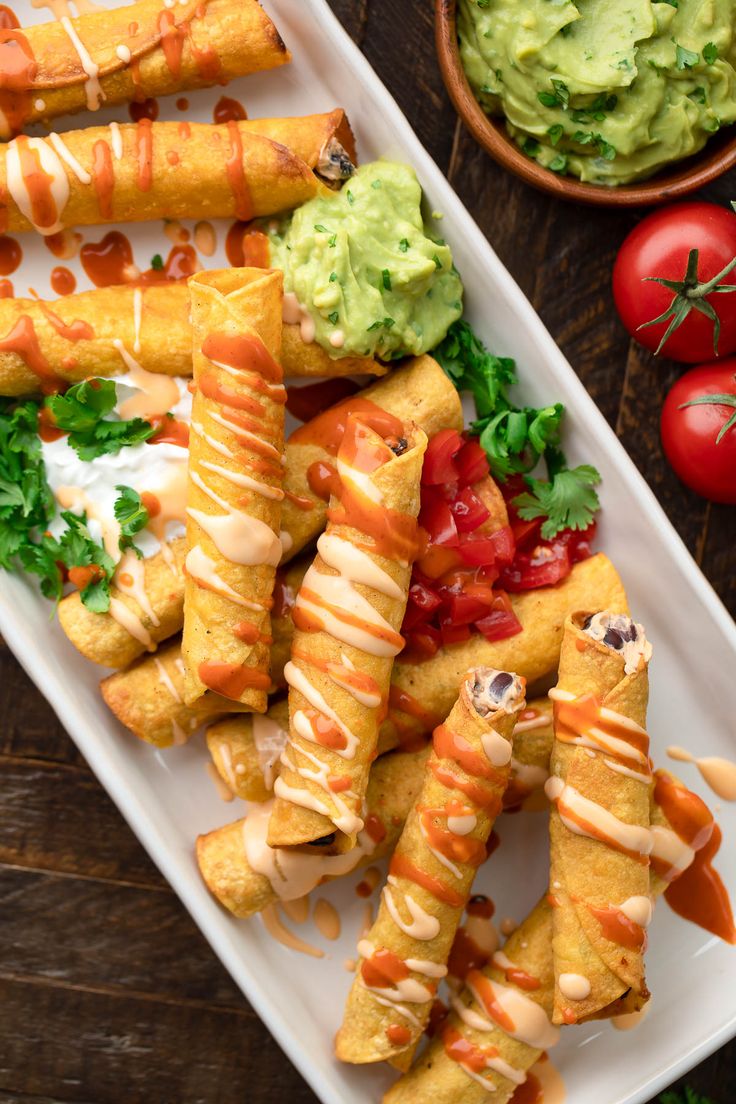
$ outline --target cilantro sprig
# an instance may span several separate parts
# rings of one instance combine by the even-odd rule
[[[55,499],[47,480],[40,439],[38,435],[39,405],[31,401],[21,402],[11,399],[0,399],[0,567],[13,571],[20,564],[25,571],[38,576],[41,591],[49,599],[57,601],[61,598],[65,574],[76,569],[91,569],[78,577],[82,602],[94,612],[106,612],[110,602],[109,585],[116,564],[104,548],[92,539],[84,518],[67,511],[60,515],[66,526],[58,537],[51,536],[48,529],[56,510]]]
[[[116,405],[116,386],[114,381],[96,378],[84,381],[69,388],[65,393],[48,397],[45,402],[51,413],[56,427],[68,434],[68,443],[85,462],[105,454],[115,454],[123,447],[143,443],[154,434],[156,428],[144,419],[114,420],[107,417]]]
[[[114,515],[120,526],[119,548],[123,551],[130,549],[134,551],[139,559],[144,555],[134,542],[134,538],[149,522],[149,511],[143,503],[140,494],[130,487],[125,485],[116,485],[118,496],[114,504]]]
[[[109,611],[110,601],[110,582],[116,566],[113,559],[102,546],[93,540],[87,527],[86,515],[79,516],[69,511],[62,511],[61,516],[67,526],[58,539],[45,532],[38,542],[29,541],[20,548],[19,555],[25,571],[39,576],[42,593],[48,598],[57,601],[61,598],[65,571],[69,573],[72,581],[80,585],[80,596],[83,604],[93,612],[102,613]],[[75,581],[74,575],[75,571],[80,573]]]
[[[522,474],[530,490],[512,500],[524,519],[546,518],[540,530],[544,539],[550,539],[565,528],[587,529],[600,505],[594,488],[600,481],[600,474],[589,464],[570,469],[560,448],[561,428],[564,406],[559,403],[540,408],[517,406],[509,396],[509,389],[518,382],[513,359],[495,356],[488,351],[467,322],[459,321],[452,324],[446,337],[433,353],[459,391],[469,391],[474,397],[477,418],[470,426],[470,432],[477,435],[487,455],[492,474],[502,482],[513,475]],[[544,480],[528,475],[543,458],[548,478]]]

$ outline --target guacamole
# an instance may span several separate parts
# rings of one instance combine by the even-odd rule
[[[528,154],[553,171],[572,174],[585,181],[613,185],[645,178],[668,164],[697,152],[714,132],[736,120],[736,0],[543,0],[458,0],[458,32],[462,62],[476,96],[487,113],[505,115],[510,133]]]
[[[340,191],[316,197],[296,210],[283,225],[269,228],[272,265],[283,269],[285,289],[309,317],[308,331],[333,356],[376,356],[387,359],[427,352],[442,340],[450,326],[462,313],[462,284],[453,264],[449,247],[424,224],[420,208],[422,191],[412,168],[401,164],[381,160],[362,166]]]

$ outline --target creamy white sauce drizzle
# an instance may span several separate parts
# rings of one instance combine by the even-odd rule
[[[137,614],[115,596],[110,597],[109,615],[150,652],[155,651],[156,645],[150,634]]]
[[[284,323],[299,325],[301,340],[308,345],[314,341],[316,332],[316,324],[306,309],[299,301],[296,295],[291,292],[285,292],[283,296],[282,315]]]
[[[190,468],[189,478],[199,489],[227,513],[220,515],[211,515],[192,507],[187,507],[187,512],[209,536],[223,557],[233,563],[248,566],[257,566],[265,564],[276,567],[280,561],[282,550],[279,538],[266,523],[232,506],[205,483],[201,476]]]
[[[545,792],[550,801],[556,802],[560,818],[568,829],[576,834],[613,843],[626,851],[647,855],[652,851],[653,842],[651,833],[649,828],[626,823],[598,804],[585,797],[571,786],[565,784],[560,778],[553,776],[545,783]],[[577,818],[592,826],[599,834],[597,835],[580,824]]]
[[[410,894],[404,892],[404,904],[411,917],[411,922],[407,923],[403,920],[393,899],[392,889],[398,886],[397,880],[393,875],[389,875],[383,890],[383,895],[387,910],[398,927],[411,938],[423,941],[428,941],[434,939],[440,931],[440,923],[438,919],[430,914],[421,907]]]
[[[58,232],[63,228],[61,219],[70,194],[69,183],[64,165],[56,152],[44,139],[37,137],[23,139],[28,148],[37,152],[41,169],[48,179],[48,186],[54,203],[56,216],[50,225],[42,226],[35,222],[32,202],[27,180],[23,175],[17,139],[10,141],[6,147],[6,179],[8,191],[23,215],[38,233],[44,236],[49,236]]]
[[[114,579],[114,584],[120,592],[132,598],[140,607],[143,612],[149,619],[155,628],[160,626],[160,621],[152,606],[145,588],[145,572],[144,561],[138,558],[134,551],[128,549],[124,554],[117,567]]]
[[[502,767],[506,765],[510,762],[512,755],[512,743],[494,730],[482,733],[481,742],[484,751],[491,764],[496,767]]]
[[[324,563],[340,573],[352,582],[368,586],[391,598],[403,601],[403,592],[401,588],[386,571],[379,567],[368,553],[334,534],[322,533],[317,542],[317,549]]]
[[[712,791],[723,800],[731,802],[736,800],[736,763],[722,757],[696,757],[685,749],[671,745],[666,751],[669,757],[678,761],[693,763],[699,771],[703,779]]]
[[[653,907],[651,899],[647,896],[641,895],[635,895],[628,898],[617,907],[629,920],[638,925],[645,928],[650,924],[653,913]]]
[[[354,758],[359,741],[357,737],[332,708],[320,692],[310,681],[301,669],[290,660],[284,667],[284,677],[288,685],[298,691],[309,703],[316,710],[333,722],[346,739],[347,748],[340,750],[335,749],[342,758],[349,759]],[[309,729],[311,735],[305,735],[306,739],[316,742],[314,733],[310,724]]]
[[[394,641],[397,635],[392,627],[367,599],[358,593],[350,579],[339,575],[329,575],[318,572],[313,563],[306,573],[296,600],[296,606],[306,612],[324,626],[324,631],[341,642],[372,655],[385,658],[396,656],[404,645]],[[342,620],[330,608],[312,603],[304,594],[305,589],[311,590],[330,606],[365,623],[366,629]],[[373,633],[386,633],[390,639],[385,639]]]
[[[514,1024],[514,1029],[506,1032],[511,1037],[539,1050],[545,1050],[557,1043],[559,1036],[559,1029],[551,1024],[543,1008],[517,989],[503,985],[489,978],[488,983],[491,989],[494,1000]],[[472,983],[467,984],[479,1006],[484,1007],[482,999]]]
[[[165,665],[159,657],[154,657],[154,662],[156,666],[159,678],[159,682],[164,686],[171,696],[178,704],[182,704],[182,699],[177,689],[165,667]]]
[[[650,857],[666,865],[670,875],[678,876],[686,870],[693,862],[696,852],[687,844],[672,830],[663,826],[653,825],[650,830],[652,841]]]
[[[287,848],[271,848],[267,843],[268,826],[274,803],[273,799],[250,807],[243,826],[243,837],[246,860],[252,869],[266,878],[279,898],[285,900],[292,900],[303,897],[310,892],[326,878],[342,876],[353,870],[365,856],[371,853],[375,846],[369,838],[360,838],[357,846],[347,853],[333,856],[297,852]]]
[[[575,1001],[580,1001],[585,999],[590,995],[591,989],[591,982],[586,976],[576,973],[561,973],[558,978],[558,987],[563,996],[567,999]]]
[[[99,108],[101,103],[105,98],[99,79],[99,65],[93,61],[88,51],[82,42],[77,32],[68,16],[63,16],[60,20],[61,24],[71,41],[78,55],[83,70],[88,78],[85,82],[86,105],[88,110],[95,111]]]
[[[284,749],[288,738],[287,730],[267,715],[253,714],[252,719],[252,732],[265,787],[270,790],[274,788],[275,765]]]
[[[195,545],[189,552],[186,559],[186,571],[197,582],[223,597],[247,609],[262,611],[265,607],[257,603],[244,598],[235,591],[216,571],[216,564],[203,550],[200,545]]]
[[[282,501],[285,497],[284,492],[280,487],[276,487],[254,478],[242,472],[236,471],[206,460],[200,460],[201,467],[218,475],[237,486],[252,490],[266,498],[276,501]]]
[[[91,174],[84,169],[68,148],[58,133],[53,132],[48,135],[48,139],[58,155],[69,167],[80,182],[85,185],[90,184],[92,179]]]
[[[123,145],[122,134],[118,123],[113,121],[109,125],[111,136],[111,146],[114,158],[119,161],[123,155]]]

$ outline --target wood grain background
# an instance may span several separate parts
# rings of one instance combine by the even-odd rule
[[[268,1104],[287,1099],[293,1104],[316,1101],[224,971],[166,883],[133,836],[44,701],[5,648],[0,655],[0,1102],[31,1104],[160,1104]],[[431,6],[428,0],[331,0],[333,7],[390,90],[504,262],[525,291],[656,494],[697,561],[731,611],[736,612],[736,509],[710,505],[684,489],[662,460],[657,427],[661,401],[679,369],[653,359],[629,342],[612,309],[609,274],[617,247],[638,216],[568,207],[534,192],[499,170],[462,130],[443,90],[434,59]],[[735,1100],[736,1048],[732,1043],[683,1079],[721,1104]],[[736,178],[721,180],[710,196],[724,201],[736,195]]]

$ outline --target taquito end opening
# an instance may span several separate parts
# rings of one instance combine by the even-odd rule
[[[644,627],[626,615],[603,610],[596,613],[580,613],[575,615],[573,619],[587,636],[611,650],[621,655],[624,660],[624,669],[626,674],[634,673],[642,663],[647,664],[652,656],[652,645],[647,639]]]
[[[350,154],[337,137],[331,136],[320,151],[315,169],[315,173],[321,178],[328,187],[336,189],[355,173],[355,165]]]
[[[516,674],[487,667],[479,667],[470,672],[466,683],[470,699],[477,713],[484,717],[499,711],[511,713],[519,709],[523,701],[525,692],[525,680]]]

